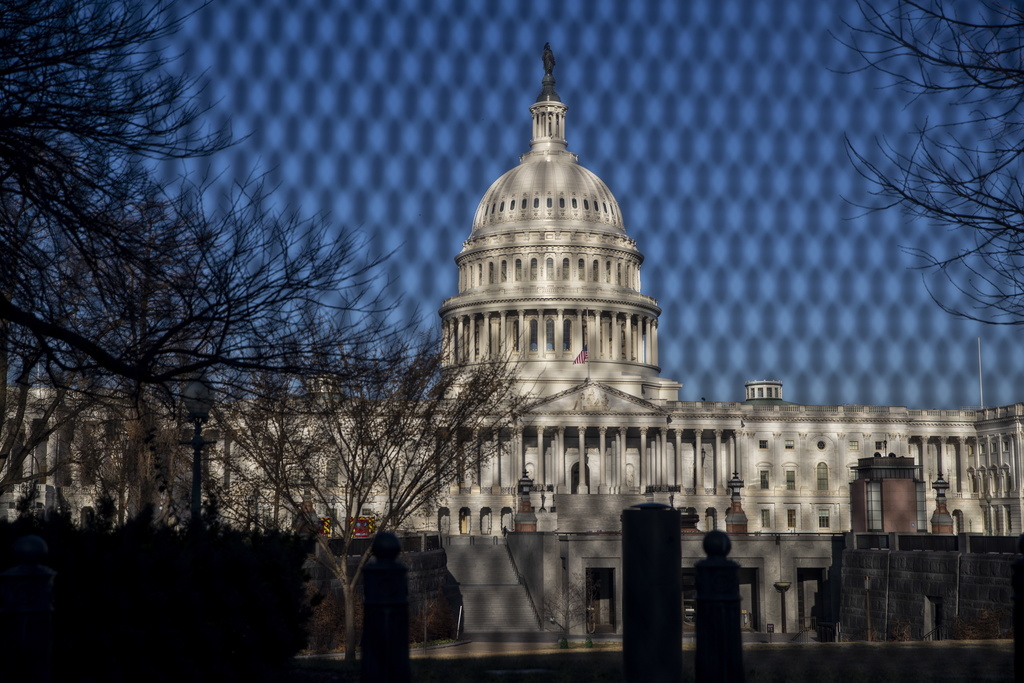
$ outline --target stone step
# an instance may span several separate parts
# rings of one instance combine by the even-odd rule
[[[448,559],[448,570],[459,583],[463,602],[463,632],[524,631],[538,631],[539,626],[525,587],[519,584],[512,566],[505,546],[464,545],[445,548]]]

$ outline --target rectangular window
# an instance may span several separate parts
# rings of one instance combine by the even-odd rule
[[[762,528],[771,528],[771,514],[770,510],[766,509],[761,509],[761,524]]]
[[[785,474],[786,478],[786,490],[796,490],[795,481],[795,470],[786,470]]]
[[[853,451],[859,450],[859,441],[855,440],[850,440],[848,443],[848,450]]]
[[[875,450],[878,451],[883,451],[884,449],[884,442],[882,441],[875,441]]]
[[[818,512],[818,527],[821,529],[828,529],[830,526],[830,517],[829,510],[825,509],[820,509]]]
[[[760,489],[769,489],[769,472],[766,470],[762,470],[759,472],[760,478]]]
[[[816,482],[818,491],[826,491],[829,489],[828,472],[828,467],[823,463],[819,463],[816,469]]]
[[[882,506],[881,493],[881,482],[868,482],[866,486],[867,501],[867,523],[868,531],[883,531],[883,526]]]
[[[759,440],[759,449],[765,450],[768,449],[768,440],[764,439],[760,439],[762,440]]]
[[[790,529],[796,529],[796,509],[787,509],[787,527]]]
[[[786,439],[785,442],[785,449],[791,450],[795,448],[794,440],[790,439]]]

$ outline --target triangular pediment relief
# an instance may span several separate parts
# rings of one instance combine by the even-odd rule
[[[657,415],[665,414],[663,410],[650,402],[597,382],[587,382],[536,402],[524,410],[528,414],[540,413],[583,414],[591,413],[610,414]]]

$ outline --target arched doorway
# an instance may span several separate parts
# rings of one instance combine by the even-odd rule
[[[514,530],[513,510],[509,507],[503,507],[501,510],[501,524],[503,530]]]
[[[579,492],[580,480],[580,463],[578,462],[572,465],[571,470],[571,493],[575,494]],[[589,490],[590,482],[590,469],[589,466],[585,468],[585,479],[584,484]]]
[[[471,513],[469,507],[464,507],[459,509],[459,534],[470,534],[471,532],[470,526],[471,520]]]
[[[450,510],[446,507],[441,507],[438,511],[438,530],[440,534],[445,535],[450,534]]]
[[[715,508],[711,507],[706,509],[705,516],[705,531],[717,530],[717,512]]]
[[[492,512],[490,507],[483,507],[480,512],[480,533],[483,535],[490,535],[492,531]]]

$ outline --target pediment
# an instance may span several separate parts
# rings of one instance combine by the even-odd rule
[[[626,414],[641,415],[664,414],[663,410],[650,402],[596,382],[586,382],[582,384],[541,400],[529,407],[526,413],[597,414]]]

